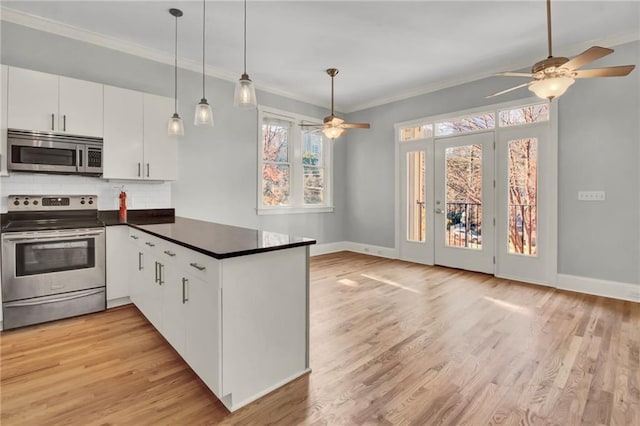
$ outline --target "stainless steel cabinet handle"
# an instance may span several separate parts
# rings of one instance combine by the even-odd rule
[[[150,163],[147,163],[147,177],[150,177]]]
[[[139,258],[139,271],[143,270],[142,260],[143,254],[142,252],[139,252],[138,256]]]
[[[171,257],[175,257],[176,255],[177,254],[168,250],[165,250],[164,253]]]
[[[155,265],[155,282],[157,283],[159,282],[158,271],[159,268],[158,267],[159,264],[156,260]]]
[[[139,239],[139,237],[134,235],[130,235],[130,239],[131,238],[135,240]]]
[[[204,266],[198,265],[198,264],[194,262],[195,263],[190,263],[190,267],[191,266],[196,269],[200,271],[203,271],[207,268]]]
[[[137,163],[138,169],[138,177],[141,177],[141,163],[139,162]]]
[[[189,300],[188,297],[188,285],[189,281],[187,278],[183,277],[182,280],[182,303],[184,304]]]
[[[159,267],[158,266],[159,272],[159,277],[158,281],[159,285],[163,285],[165,283],[164,278],[164,264],[160,263],[158,263]]]
[[[63,131],[67,132],[66,131],[66,115],[63,115]]]
[[[52,113],[51,116],[51,130],[54,131],[55,129],[54,130],[55,120],[55,114]]]
[[[155,245],[155,244],[150,242],[146,242],[144,243],[150,247],[154,247]]]

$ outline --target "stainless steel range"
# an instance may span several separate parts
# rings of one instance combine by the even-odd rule
[[[104,310],[106,305],[105,250],[105,226],[98,220],[97,195],[50,196],[17,195],[8,197],[8,212],[3,220],[2,235],[2,302],[4,329],[8,329]]]

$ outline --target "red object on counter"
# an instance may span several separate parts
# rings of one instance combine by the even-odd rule
[[[119,211],[119,220],[122,221],[126,222],[127,220],[127,211],[126,200],[127,196],[125,192],[121,191],[119,195],[120,202]]]

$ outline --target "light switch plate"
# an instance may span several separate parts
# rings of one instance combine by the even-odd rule
[[[603,191],[579,191],[578,194],[578,200],[585,201],[604,201],[605,199],[605,192]]]

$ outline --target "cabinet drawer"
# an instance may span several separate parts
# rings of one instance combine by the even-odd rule
[[[219,261],[216,259],[178,245],[173,244],[174,247],[177,254],[176,258],[177,258],[181,269],[187,271],[195,277],[207,281],[218,282]]]

